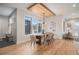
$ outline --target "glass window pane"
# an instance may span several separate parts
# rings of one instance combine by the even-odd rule
[[[25,17],[25,34],[31,34],[31,18],[29,17]]]
[[[31,17],[25,16],[25,34],[29,34],[34,33],[32,34],[38,33],[42,33],[42,22],[40,21],[35,17]]]
[[[42,29],[42,24],[40,23],[38,23],[38,33],[41,33]]]

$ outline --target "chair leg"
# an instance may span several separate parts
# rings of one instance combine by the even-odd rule
[[[33,42],[34,44],[33,43],[35,49],[35,42]]]
[[[50,43],[50,41],[48,41],[48,46]]]
[[[30,44],[32,47],[32,42],[30,40]]]
[[[31,47],[33,44],[33,42],[31,42]]]
[[[48,46],[51,42],[51,40],[48,40]]]

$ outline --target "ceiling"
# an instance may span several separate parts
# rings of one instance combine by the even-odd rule
[[[69,15],[67,16],[72,15],[77,15],[75,16],[79,15],[79,4],[77,2],[76,6],[77,5],[76,7],[71,6],[74,4],[72,3],[44,3],[45,7],[46,6],[57,15]],[[11,8],[21,8],[22,9],[27,8],[34,3],[15,3],[17,4],[13,3],[3,3],[5,4],[0,4],[0,6],[3,6],[7,7],[5,6],[9,7],[5,9],[6,8],[0,7],[0,14],[1,16],[1,11],[5,13],[4,14],[8,14],[9,12],[8,11],[11,10],[13,9]],[[6,12],[2,11],[5,10],[6,10]],[[8,10],[7,10],[7,9],[10,9]]]
[[[0,7],[0,15],[3,16],[8,16],[12,13],[14,9],[12,8],[4,7]]]
[[[14,8],[19,8],[23,9],[24,8],[28,5],[30,4],[20,4],[14,3],[16,4],[12,3],[13,4],[9,3],[0,3],[0,16],[10,16],[10,14],[16,9]]]
[[[77,16],[78,15],[79,17],[79,4],[77,2],[76,7],[73,7],[73,4],[75,3],[45,3],[45,5],[57,15],[65,15],[69,17],[69,16],[74,17],[72,16]]]

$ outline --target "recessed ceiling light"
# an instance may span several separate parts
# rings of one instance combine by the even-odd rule
[[[73,7],[76,7],[76,4],[73,4]]]

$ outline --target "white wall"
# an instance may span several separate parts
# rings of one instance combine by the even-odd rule
[[[0,16],[0,37],[4,37],[7,32],[8,34],[8,17],[2,16]]]
[[[30,11],[25,10],[17,8],[17,44],[20,43],[25,42],[30,40],[30,36],[29,35],[25,35],[25,22],[24,17],[27,16],[33,16],[37,17],[39,15],[36,15]],[[48,32],[54,32],[55,36],[53,36],[57,39],[62,39],[63,31],[63,22],[65,18],[64,16],[60,15],[56,16],[54,16],[45,18],[45,23],[46,23],[45,27],[45,31]],[[50,25],[49,25],[51,21],[56,23],[56,31],[55,32],[50,29]],[[41,19],[42,19],[42,18],[41,17]]]
[[[64,25],[65,20],[67,20],[73,18],[79,18],[78,16],[79,16],[78,14],[73,14],[75,15],[62,15],[64,16],[60,15],[54,16],[46,18],[46,23],[48,24],[45,26],[49,28],[45,31],[47,31],[54,32],[55,36],[55,38],[57,38],[61,39],[63,34],[65,34],[63,33],[67,31],[64,31],[65,26]],[[56,31],[52,31],[50,28],[50,24],[49,26],[50,22],[55,22],[56,24]]]
[[[17,8],[17,45],[19,43],[25,42],[30,40],[30,36],[29,35],[25,35],[25,21],[24,18],[25,16],[38,16],[32,13],[33,13],[26,10],[27,11]],[[63,25],[62,24],[63,24],[63,17],[62,16],[55,16],[53,17],[54,16],[45,19],[47,21],[45,21],[47,25],[45,26],[48,27],[48,29],[47,28],[45,29],[46,31],[52,31],[49,28],[48,24],[52,21],[56,23],[56,32],[55,32],[55,38],[61,39],[62,38],[62,33],[63,33]],[[42,19],[42,18],[41,18]],[[47,29],[47,30],[46,30]]]
[[[46,27],[47,30],[45,31],[49,32],[53,32],[55,36],[54,37],[54,38],[61,39],[62,38],[63,30],[63,18],[64,20],[63,16],[54,16],[46,18],[46,21],[45,21],[47,25],[46,24],[47,28]],[[56,23],[56,26],[55,31],[52,31],[53,28],[51,24],[52,29],[50,29],[50,24],[49,26],[50,22],[52,22]]]
[[[24,17],[27,16],[36,16],[36,17],[38,16],[29,11],[17,8],[17,44],[20,43],[25,42],[30,40],[30,36],[29,35],[25,35],[25,22]]]
[[[22,10],[18,9],[17,10],[17,43],[20,43],[26,41],[28,39],[25,37],[24,28],[24,17],[26,14],[27,13]]]
[[[68,32],[67,27],[68,29],[67,24],[68,23],[72,24],[71,25],[70,30],[69,30],[72,34],[74,36],[76,36],[78,34],[79,37],[79,24],[78,26],[79,22],[79,18],[73,18],[75,19],[70,19],[67,21],[65,21],[65,32],[67,33]],[[76,34],[76,35],[75,35],[75,34]]]

